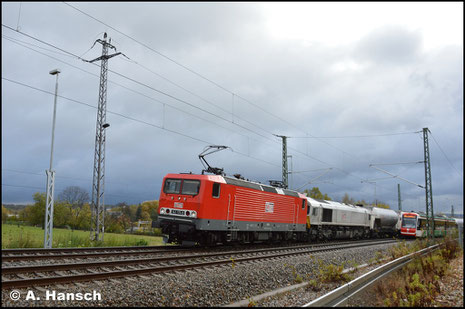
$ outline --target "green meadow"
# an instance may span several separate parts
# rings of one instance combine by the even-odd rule
[[[154,246],[163,244],[162,237],[156,236],[125,234],[105,233],[103,242],[90,241],[90,231],[53,228],[53,248],[76,247],[89,247],[112,246]],[[2,249],[13,248],[43,248],[44,234],[44,230],[39,227],[26,226],[7,224],[2,224]]]

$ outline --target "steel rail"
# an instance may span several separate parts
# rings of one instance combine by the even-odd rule
[[[97,267],[105,267],[110,266],[110,267],[135,264],[147,264],[161,262],[186,260],[217,257],[221,256],[238,255],[278,251],[288,251],[303,250],[309,248],[330,246],[326,244],[319,244],[321,245],[288,247],[280,248],[260,249],[244,251],[232,251],[213,253],[191,255],[179,256],[173,256],[150,258],[130,259],[111,261],[100,261],[94,262],[72,263],[39,265],[17,266],[1,267],[2,274],[12,274],[32,272],[41,272],[63,270],[81,269]],[[355,244],[349,242],[350,245],[357,246],[362,244],[360,243]],[[373,242],[368,242],[369,246],[373,244]],[[342,245],[337,243],[332,246]],[[386,243],[385,241],[381,243]]]
[[[47,277],[7,280],[2,280],[2,289],[14,287],[24,287],[40,285],[46,285],[67,282],[88,281],[92,280],[118,277],[122,277],[147,273],[159,273],[192,268],[196,268],[237,263],[281,257],[319,252],[324,251],[328,251],[376,245],[378,243],[372,241],[363,243],[336,245],[331,247],[317,248],[313,248],[296,252],[289,252],[269,254],[244,257],[238,257],[198,263],[192,263],[180,265],[175,265],[151,267],[138,269],[111,271],[96,273],[92,273]],[[228,255],[223,252],[210,254],[206,256],[199,255],[191,256],[188,258],[216,257],[214,256]],[[250,251],[245,253],[236,251],[230,252],[234,255],[240,254],[241,255],[260,252],[268,249],[259,249],[261,250]],[[58,270],[59,265],[47,265],[47,270],[52,271]],[[84,265],[70,264],[65,265],[84,268]],[[184,259],[186,261],[187,257],[173,257],[178,261]],[[293,249],[281,249],[278,251],[288,251]],[[36,266],[34,271],[38,272],[39,266]],[[102,266],[102,262],[97,262],[98,266]],[[378,242],[381,243],[389,243],[389,241]],[[67,269],[71,268],[60,268],[60,270]],[[92,263],[83,263],[86,264],[94,264]],[[268,250],[269,251],[277,251],[275,250]]]
[[[410,254],[409,254],[387,263],[355,279],[332,291],[302,306],[303,307],[332,307],[343,306],[347,304],[348,300],[371,286],[379,280],[390,273],[404,266],[420,255],[426,254],[439,248],[441,245],[437,244]]]
[[[144,250],[163,249],[170,248],[172,249],[185,248],[181,246],[161,245],[159,246],[125,246],[103,247],[81,247],[59,248],[28,248],[6,249],[1,249],[2,255],[7,254],[13,254],[36,253],[58,253],[71,252],[94,251],[114,251],[135,250],[139,250],[143,251]]]
[[[113,252],[93,252],[92,248],[88,248],[88,250],[80,250],[87,248],[72,248],[74,252],[74,249],[80,249],[78,251],[83,251],[87,253],[75,253],[64,254],[70,249],[66,249],[62,252],[59,250],[60,254],[47,254],[35,255],[31,254],[21,255],[10,255],[2,256],[2,261],[18,261],[23,260],[52,259],[75,258],[87,258],[111,256],[118,255],[133,255],[167,253],[185,251],[192,249],[196,250],[202,247],[188,248],[180,246],[172,248],[169,245],[167,249],[165,246],[156,246],[159,250],[144,249],[139,251],[118,251],[119,249],[130,248],[137,250],[138,247],[108,247],[111,248],[115,248]],[[281,248],[293,248],[315,246],[319,246],[328,245],[328,243],[324,243],[320,244],[311,244],[297,246],[283,247]],[[47,249],[43,251],[43,249],[35,249],[39,252],[44,252],[48,251]],[[104,247],[95,251],[105,251]],[[270,250],[270,248],[264,248],[263,251]],[[20,249],[12,249],[15,250],[22,250]],[[35,252],[34,250],[29,252]],[[256,249],[251,251],[256,251]]]

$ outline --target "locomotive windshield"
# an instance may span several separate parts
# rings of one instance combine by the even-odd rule
[[[183,180],[182,189],[181,194],[190,195],[197,195],[199,191],[200,183],[200,181],[196,180]]]
[[[415,228],[416,226],[417,221],[417,217],[413,216],[403,216],[402,219],[402,227],[407,228]]]
[[[200,181],[198,180],[176,179],[166,179],[164,185],[163,192],[169,194],[197,195],[199,193]]]

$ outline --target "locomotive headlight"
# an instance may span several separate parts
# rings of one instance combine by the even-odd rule
[[[160,209],[160,214],[165,214],[165,209],[163,208]]]
[[[197,213],[194,211],[192,211],[188,216],[192,218],[196,218],[197,217]]]

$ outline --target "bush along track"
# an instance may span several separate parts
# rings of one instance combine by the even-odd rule
[[[440,249],[421,257],[417,258],[401,270],[376,285],[375,288],[377,297],[375,306],[392,307],[426,307],[435,305],[435,299],[441,292],[439,281],[440,278],[447,274],[451,260],[463,254],[460,249],[456,240],[448,238],[441,240],[445,243]],[[391,251],[391,256],[394,257],[401,252],[404,253],[405,247],[401,245]]]

